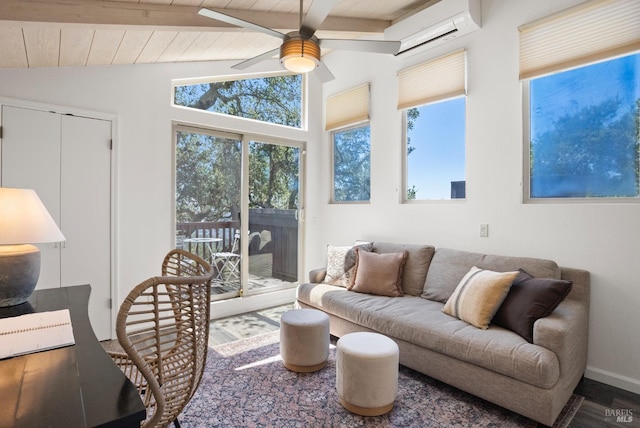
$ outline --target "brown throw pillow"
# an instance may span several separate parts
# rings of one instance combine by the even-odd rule
[[[371,252],[362,251],[356,247],[356,262],[355,271],[351,285],[347,288],[352,291],[394,297],[398,297],[403,295],[401,284],[402,274],[403,268],[407,258],[407,252],[387,253],[380,254]]]
[[[533,343],[533,326],[536,320],[550,315],[569,293],[572,287],[572,281],[546,278],[536,278],[521,269],[507,296],[493,319],[492,323],[515,332],[531,343]]]
[[[479,328],[487,329],[490,322],[509,291],[512,283],[519,271],[507,272],[497,272],[486,270],[473,266],[469,272],[464,276],[443,308],[443,312],[467,322]]]

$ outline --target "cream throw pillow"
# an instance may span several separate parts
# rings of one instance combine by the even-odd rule
[[[327,246],[327,266],[326,275],[323,282],[328,284],[346,287],[350,285],[355,268],[356,260],[355,248],[359,248],[363,251],[372,251],[372,244],[365,242],[361,243],[357,242],[352,246]]]
[[[487,329],[489,324],[507,295],[514,280],[518,276],[518,271],[510,272],[497,272],[486,270],[473,266],[469,272],[464,276],[441,311],[447,314],[458,318],[481,329]]]
[[[345,260],[347,252],[353,248],[350,246],[333,246],[329,245],[327,248],[327,270],[325,278],[323,282],[328,284],[337,285],[342,285],[346,275],[345,266]]]

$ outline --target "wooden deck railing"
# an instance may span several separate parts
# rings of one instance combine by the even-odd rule
[[[287,281],[297,281],[298,253],[298,223],[295,210],[257,209],[250,209],[248,231],[253,232],[269,231],[272,243],[267,247],[273,258],[271,277]],[[231,251],[236,230],[240,229],[240,221],[219,221],[217,222],[178,222],[176,227],[178,239],[177,244],[182,246],[185,250],[193,252],[208,260],[212,259],[210,251]],[[189,238],[217,238],[222,240],[211,246],[207,246],[200,243],[180,242]]]
[[[214,238],[223,239],[216,246],[218,251],[231,251],[236,230],[240,229],[240,221],[222,221],[220,222],[180,222],[176,224],[177,236],[185,238]],[[182,243],[184,249],[190,251],[195,250],[195,243]]]

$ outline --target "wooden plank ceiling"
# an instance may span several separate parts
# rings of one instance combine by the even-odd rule
[[[199,7],[211,8],[283,32],[297,30],[299,23],[299,0],[23,0],[0,0],[0,68],[23,68],[102,65],[221,60],[242,60],[278,47],[281,41],[273,37],[245,30],[197,15]],[[337,38],[377,38],[386,27],[433,2],[422,0],[339,0],[317,33],[318,37]],[[304,0],[304,11],[308,9],[311,0]]]

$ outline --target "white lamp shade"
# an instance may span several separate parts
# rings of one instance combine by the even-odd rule
[[[0,245],[12,245],[57,242],[66,241],[64,236],[34,190],[30,189],[0,188]]]

